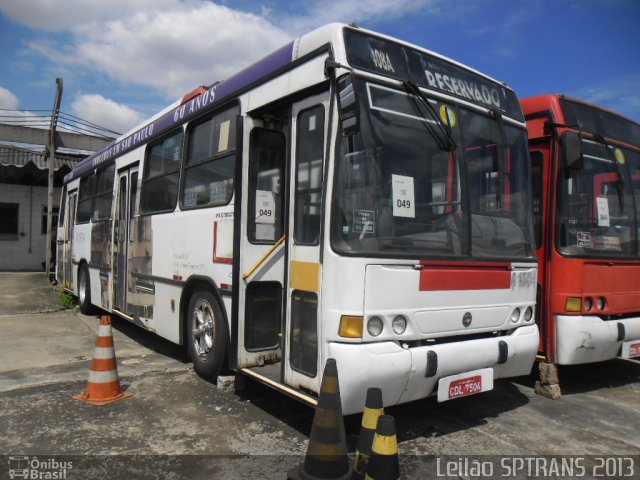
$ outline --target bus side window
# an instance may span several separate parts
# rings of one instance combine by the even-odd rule
[[[108,167],[97,172],[96,189],[95,196],[95,202],[93,208],[92,221],[105,220],[110,218],[113,198],[113,187],[115,171],[115,164],[113,164]]]
[[[78,224],[90,222],[93,212],[93,204],[96,186],[96,177],[95,172],[89,175],[84,177],[80,180],[79,192],[76,215],[76,223]]]
[[[312,245],[318,245],[320,236],[322,189],[323,174],[322,167],[324,152],[324,107],[320,105],[301,112],[298,117],[297,125],[296,170],[295,211],[294,236],[297,244]]]
[[[280,132],[256,127],[251,133],[250,146],[248,217],[248,234],[250,242],[263,243],[274,243],[283,235],[283,226],[284,196],[282,191],[284,183],[284,172],[286,157],[286,141],[284,135]]]
[[[176,206],[180,165],[182,153],[182,145],[183,131],[177,132],[150,146],[147,152],[141,189],[140,213],[149,213],[173,210]]]
[[[225,205],[229,203],[233,194],[234,187],[233,183],[235,163],[236,119],[240,109],[235,106],[189,126],[188,133],[183,178],[183,188],[181,202],[182,208],[192,208]]]

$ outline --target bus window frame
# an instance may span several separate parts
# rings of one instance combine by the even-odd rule
[[[293,190],[295,198],[293,228],[293,240],[296,245],[309,246],[316,246],[320,245],[320,239],[322,235],[322,226],[324,218],[324,197],[323,193],[325,185],[324,173],[326,160],[326,141],[325,137],[328,133],[325,131],[327,116],[327,112],[325,106],[321,103],[310,106],[300,111],[297,116],[296,121],[298,125],[296,136],[295,185]],[[307,166],[309,177],[307,182],[309,187],[311,187],[311,161],[301,162],[301,130],[299,125],[304,115],[315,111],[321,111],[322,115],[321,121],[316,123],[316,129],[320,129],[320,143],[322,151],[320,158],[319,192],[315,193],[319,196],[320,205],[317,207],[319,211],[317,222],[317,233],[314,239],[309,241],[305,238],[300,238],[309,234],[308,224],[305,224],[306,219],[313,218],[309,213],[311,208],[303,209],[303,205],[298,200],[301,168],[303,164]]]
[[[285,232],[287,209],[285,209],[288,183],[287,174],[288,163],[287,140],[286,136],[282,131],[261,127],[253,127],[249,135],[248,195],[247,236],[250,243],[254,245],[272,245],[276,243]],[[258,176],[260,172],[258,169],[258,161],[254,161],[254,145],[253,143],[256,138],[254,134],[260,132],[266,132],[280,136],[283,142],[282,159],[282,163],[279,167],[280,179],[280,196],[279,200],[275,202],[276,214],[279,208],[279,220],[275,219],[275,225],[279,224],[279,231],[275,231],[275,236],[274,240],[258,239],[256,236],[255,207]]]
[[[80,193],[82,189],[82,185],[89,182],[93,179],[93,187],[91,192],[81,200],[85,202],[90,202],[90,214],[88,218],[81,221],[78,218],[78,208],[76,208],[75,217],[73,220],[75,225],[103,222],[111,219],[113,204],[113,190],[115,182],[116,169],[115,168],[115,161],[92,171],[86,175],[80,178],[78,189],[78,194],[77,205],[80,205],[81,201]],[[111,195],[109,211],[108,215],[96,217],[96,199]],[[98,192],[98,185],[99,176],[111,168],[113,169],[113,174],[111,178],[111,189],[105,190]]]
[[[237,139],[237,119],[241,114],[241,108],[240,103],[236,98],[234,101],[222,104],[217,108],[184,124],[183,129],[184,134],[180,167],[180,174],[178,192],[178,203],[180,210],[184,211],[218,207],[229,205],[233,200],[236,188],[236,176],[235,171],[237,167],[236,157],[240,147]],[[185,188],[188,170],[205,165],[214,163],[227,158],[231,160],[233,171],[228,180],[231,180],[231,187],[227,194],[224,202],[209,203],[192,205],[185,204]],[[213,119],[236,108],[235,115],[232,114],[230,127],[236,130],[233,134],[229,131],[229,141],[234,141],[234,147],[207,157],[190,164],[188,162],[189,149],[192,144],[193,130],[199,126]]]
[[[177,128],[173,129],[146,145],[144,157],[143,173],[140,179],[140,186],[138,204],[138,215],[141,217],[164,213],[169,213],[175,211],[180,195],[180,186],[181,168],[184,156],[185,136],[185,132],[184,125],[181,125]],[[164,177],[175,174],[175,170],[148,178],[148,174],[150,166],[149,158],[151,149],[157,145],[161,144],[169,138],[179,133],[182,135],[181,144],[181,152],[178,170],[178,183],[175,203],[172,208],[157,210],[150,210],[148,211],[143,209],[145,192],[145,188],[148,182]]]

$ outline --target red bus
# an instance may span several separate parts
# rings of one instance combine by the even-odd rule
[[[568,365],[598,362],[618,357],[628,358],[640,355],[640,124],[613,112],[583,101],[560,95],[542,95],[521,100],[528,128],[531,161],[536,243],[539,264],[538,275],[537,317],[541,338],[539,359],[551,365]]]

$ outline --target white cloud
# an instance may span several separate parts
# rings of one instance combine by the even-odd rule
[[[117,103],[98,94],[81,94],[73,102],[71,106],[74,115],[87,121],[114,131],[122,133],[127,131],[134,126],[141,122],[142,118],[140,114],[127,106]]]
[[[176,4],[180,0],[111,0],[107,1],[99,0],[31,0],[27,1],[5,1],[0,4],[0,11],[9,18],[16,22],[38,30],[51,31],[73,31],[116,19],[140,12],[157,10],[161,10]]]
[[[266,7],[256,8],[258,13],[247,13],[205,0],[113,0],[106,2],[99,0],[32,0],[28,2],[3,2],[0,11],[15,21],[44,31],[64,31],[70,33],[69,37],[45,38],[30,42],[32,50],[55,61],[60,65],[99,72],[120,83],[152,87],[163,94],[167,100],[172,100],[202,84],[206,85],[225,79],[254,61],[287,43],[292,37],[332,21],[359,22],[401,17],[410,12],[437,8],[438,0],[397,0],[390,3],[386,0],[331,0],[289,4],[276,14]]]
[[[200,85],[207,85],[226,78],[266,54],[280,47],[291,39],[283,30],[256,15],[242,12],[199,0],[180,2],[176,0],[164,0],[165,9],[155,8],[76,29],[71,42],[65,45],[53,45],[47,41],[32,42],[31,48],[64,65],[72,64],[103,73],[124,84],[134,84],[153,87],[172,100]]]
[[[17,109],[19,104],[19,100],[13,93],[6,89],[0,86],[0,108],[4,109],[13,110]]]

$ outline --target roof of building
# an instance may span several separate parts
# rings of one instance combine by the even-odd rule
[[[8,144],[4,145],[0,144],[0,183],[9,183],[31,185],[46,185],[48,172],[48,157],[45,151],[40,151]],[[54,159],[54,184],[57,186],[61,185],[63,177],[81,160],[87,156],[85,154],[81,156],[57,152]]]

